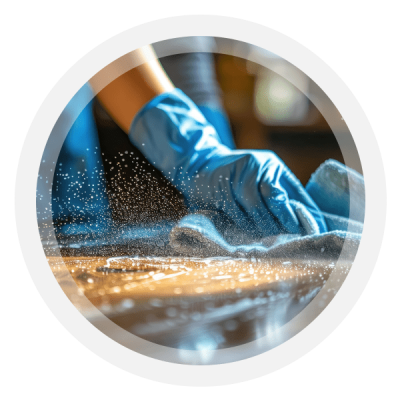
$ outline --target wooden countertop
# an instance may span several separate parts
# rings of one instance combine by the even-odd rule
[[[207,336],[215,348],[226,348],[249,342],[287,323],[310,303],[325,283],[334,269],[338,268],[346,275],[351,264],[336,265],[332,262],[318,261],[272,260],[217,258],[202,259],[198,258],[163,257],[48,257],[48,261],[62,289],[83,314],[90,319],[90,311],[82,299],[86,298],[109,319],[127,331],[152,342],[175,348],[196,349],[201,341]]]

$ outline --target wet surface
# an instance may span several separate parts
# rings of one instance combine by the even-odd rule
[[[85,297],[108,318],[123,329],[151,342],[179,349],[199,349],[205,346],[211,349],[221,349],[244,344],[271,334],[292,319],[312,301],[326,282],[334,269],[346,275],[351,265],[324,261],[312,262],[301,261],[218,258],[146,257],[89,257],[65,256],[61,257],[48,257],[49,263],[58,281],[66,294],[73,291],[71,276],[78,287],[81,298]],[[74,304],[79,305],[79,296],[72,294]],[[85,314],[84,306],[81,311]]]

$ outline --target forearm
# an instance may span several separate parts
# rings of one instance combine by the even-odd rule
[[[155,97],[165,92],[172,90],[174,87],[159,62],[151,46],[147,46],[128,54],[124,58],[125,67],[128,71],[119,76],[118,75],[118,62],[112,63],[97,74],[89,81],[96,94],[99,101],[118,125],[127,133],[134,118],[138,111],[148,102]],[[118,76],[107,85],[104,88],[104,80],[109,79],[109,75],[113,75]]]

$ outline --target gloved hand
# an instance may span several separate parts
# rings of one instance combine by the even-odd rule
[[[172,92],[163,94],[150,101],[136,116],[131,126],[129,136],[130,140],[163,175],[182,192],[191,210],[221,210],[242,229],[260,237],[285,233],[307,233],[299,220],[296,210],[304,206],[305,212],[315,228],[313,233],[326,232],[326,227],[324,219],[316,205],[298,180],[279,158],[272,151],[232,150],[220,143],[215,129],[209,124],[193,102],[178,88]]]

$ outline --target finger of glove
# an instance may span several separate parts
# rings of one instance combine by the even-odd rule
[[[286,191],[288,195],[290,200],[294,200],[304,204],[315,220],[318,226],[321,233],[327,232],[327,228],[325,220],[320,210],[314,201],[304,188],[301,183],[289,169],[285,168],[284,172],[282,173],[282,177],[281,182],[282,186]]]
[[[262,195],[264,201],[267,207],[280,223],[287,232],[292,233],[299,233],[301,230],[300,224],[294,211],[289,202],[289,196],[286,190],[280,184],[282,176],[285,172],[286,167],[275,154],[268,154],[268,160],[264,165],[265,169],[262,178],[260,182],[259,189]]]
[[[269,211],[272,213],[286,231],[290,233],[301,233],[301,228],[298,219],[294,211],[289,202],[289,198],[287,192],[282,188],[264,179],[260,184],[260,190],[264,202]]]
[[[249,230],[256,236],[264,237],[270,235],[276,235],[282,232],[281,225],[277,219],[268,209],[259,190],[259,166],[256,159],[253,154],[240,152],[225,154],[220,158],[220,153],[208,161],[206,173],[200,171],[199,178],[194,183],[198,184],[202,181],[197,194],[202,193],[201,200],[205,201],[204,191],[209,192],[210,201],[214,206],[223,211],[245,230]]]

